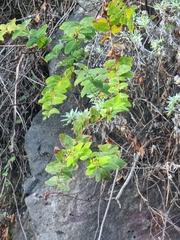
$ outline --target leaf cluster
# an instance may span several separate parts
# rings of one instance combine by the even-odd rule
[[[16,39],[18,37],[27,37],[28,39],[27,44],[26,42],[26,47],[29,48],[33,46],[37,46],[40,48],[45,48],[51,42],[51,38],[47,38],[46,35],[46,31],[48,27],[47,25],[42,26],[39,30],[33,29],[29,30],[28,27],[29,22],[30,24],[31,19],[29,19],[20,24],[16,24],[16,19],[14,19],[9,22],[9,23],[0,25],[0,41],[4,41],[4,35],[8,34],[12,34],[12,39]]]
[[[74,139],[69,136],[64,134],[60,134],[59,138],[63,149],[55,148],[56,161],[52,162],[47,165],[45,170],[49,173],[55,175],[45,182],[49,186],[53,186],[57,187],[62,190],[70,190],[69,184],[72,180],[72,172],[78,168],[78,162],[79,160],[83,161],[87,160],[87,166],[86,175],[90,177],[94,177],[98,183],[102,178],[106,179],[110,179],[110,171],[114,170],[125,165],[125,163],[119,156],[119,151],[117,146],[108,144],[100,145],[98,147],[100,151],[98,152],[94,151],[93,153],[90,147],[92,143],[87,136],[83,135],[79,136],[75,139]]]
[[[86,161],[87,165],[86,175],[90,177],[95,177],[96,181],[100,181],[102,178],[106,180],[110,178],[110,172],[124,166],[125,162],[119,157],[120,153],[116,145],[106,144],[98,145],[99,151],[91,151],[91,136],[84,135],[85,129],[90,125],[98,122],[105,118],[109,121],[118,113],[129,110],[130,104],[126,90],[128,86],[127,79],[134,77],[131,72],[132,64],[132,58],[118,55],[115,51],[114,46],[114,40],[113,35],[122,30],[126,24],[130,31],[133,31],[133,16],[135,7],[129,7],[122,1],[111,1],[107,7],[107,12],[105,18],[96,19],[86,18],[79,22],[66,22],[59,28],[64,31],[64,36],[59,40],[59,44],[54,47],[51,53],[48,54],[45,59],[48,61],[57,56],[62,51],[68,56],[57,64],[57,66],[71,67],[75,77],[74,86],[81,85],[81,97],[88,96],[93,104],[93,98],[97,101],[102,99],[100,108],[96,108],[96,104],[88,110],[86,109],[84,112],[76,114],[77,110],[66,114],[67,118],[67,123],[73,124],[73,130],[77,137],[74,139],[66,135],[60,135],[60,141],[63,148],[56,153],[56,161],[47,165],[46,169],[49,173],[57,175],[49,179],[45,184],[56,186],[65,190],[69,189],[69,183],[72,179],[72,173],[78,166],[78,160]],[[101,44],[107,39],[111,46],[111,53],[108,54],[109,59],[104,63],[103,67],[90,69],[81,61],[87,56],[82,45],[84,41],[93,38],[95,31],[106,32],[102,37]],[[60,177],[66,175],[68,171],[68,178],[66,177],[66,184]],[[49,93],[48,84],[44,91]],[[52,111],[49,108],[49,117]],[[43,105],[47,102],[40,101]],[[57,165],[59,171],[57,174]],[[53,91],[53,99],[55,95]]]
[[[135,5],[130,6],[125,3],[125,1],[121,0],[113,0],[109,2],[110,3],[104,5],[103,17],[95,20],[93,23],[93,27],[97,30],[105,33],[110,31],[111,33],[116,34],[123,30],[126,25],[131,33],[134,29],[134,26],[133,17],[136,7]]]

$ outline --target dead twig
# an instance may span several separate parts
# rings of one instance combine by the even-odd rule
[[[132,176],[135,170],[136,165],[140,157],[140,152],[138,152],[134,154],[134,159],[132,167],[130,172],[126,180],[121,188],[119,192],[115,198],[115,199],[117,202],[119,206],[120,208],[121,206],[121,205],[119,201],[119,199],[121,196],[126,187],[129,183]]]
[[[101,239],[103,229],[104,225],[107,215],[109,209],[112,199],[114,189],[118,174],[118,170],[116,170],[116,171],[112,187],[108,203],[105,211],[101,225],[99,234],[98,239],[99,240]]]

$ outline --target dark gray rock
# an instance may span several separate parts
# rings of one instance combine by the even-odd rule
[[[81,240],[97,240],[100,225],[104,215],[107,204],[107,200],[109,196],[108,191],[110,189],[112,182],[96,183],[94,179],[87,178],[84,173],[85,171],[85,163],[79,163],[79,168],[74,174],[74,180],[71,184],[71,192],[63,193],[55,189],[45,186],[44,182],[48,177],[44,169],[47,164],[54,159],[53,147],[57,146],[61,147],[59,143],[59,133],[72,134],[70,126],[63,127],[59,114],[43,122],[41,112],[35,118],[29,131],[26,136],[26,149],[32,175],[26,189],[28,193],[25,201],[27,209],[22,216],[23,227],[28,240],[72,240],[76,239]],[[121,204],[121,209],[115,200],[112,201],[110,207],[105,223],[101,240],[145,240],[158,239],[151,237],[155,234],[161,237],[161,229],[155,230],[155,222],[152,221],[152,215],[138,194],[134,183],[132,180],[125,190],[120,200]],[[156,207],[156,209],[161,208],[161,197],[156,190],[150,189],[148,192],[148,199],[150,203]],[[73,107],[77,107],[71,92],[66,102],[60,108],[61,112],[68,111]],[[25,239],[22,230],[18,227],[14,234],[14,240]],[[179,236],[178,232],[174,231],[170,227],[169,232],[171,237],[167,239],[177,240]],[[122,185],[122,182],[115,187],[115,195]],[[45,201],[45,194],[49,195]]]

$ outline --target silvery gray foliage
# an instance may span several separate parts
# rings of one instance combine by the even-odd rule
[[[173,116],[172,120],[174,124],[174,137],[176,140],[177,147],[180,143],[180,116],[179,118],[180,114],[180,104],[177,104],[175,109],[174,118]]]
[[[111,132],[118,130],[120,133],[125,131],[127,123],[127,119],[123,116],[120,113],[119,115],[115,115],[110,121],[108,121],[105,119],[103,119],[103,120],[90,125],[88,127],[86,130],[88,134],[95,134],[93,135],[100,134],[101,136],[101,140],[102,142],[106,140]]]

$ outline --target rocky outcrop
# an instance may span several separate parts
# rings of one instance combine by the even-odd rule
[[[71,240],[75,239],[82,240],[86,239],[89,240],[97,239],[99,230],[98,227],[101,223],[107,205],[108,191],[112,182],[97,183],[92,179],[87,178],[84,174],[84,165],[80,164],[77,173],[74,175],[75,179],[71,184],[71,191],[67,193],[63,193],[52,188],[45,186],[44,181],[49,177],[44,170],[47,163],[54,159],[53,148],[59,144],[59,133],[71,134],[71,128],[63,126],[58,115],[54,115],[49,119],[43,122],[41,112],[35,118],[29,131],[26,136],[26,150],[32,175],[25,185],[25,192],[26,196],[25,201],[27,208],[22,219],[25,232],[28,240]],[[112,201],[107,217],[101,240],[113,239],[112,240],[120,239],[124,240],[131,239],[152,239],[149,235],[150,221],[150,216],[145,207],[140,213],[139,207],[140,203],[140,198],[136,192],[133,181],[125,191],[121,199],[121,209],[115,201]],[[60,107],[60,111],[68,111],[76,105],[72,94],[65,103]],[[14,239],[25,239],[21,230],[14,235]],[[50,193],[46,201],[43,196]],[[119,186],[115,188],[118,190]]]
[[[23,227],[28,240],[72,240],[76,239],[81,240],[98,240],[99,226],[101,225],[107,204],[107,200],[109,197],[109,191],[112,185],[112,182],[97,183],[92,179],[87,178],[84,173],[85,166],[81,163],[78,170],[74,176],[75,180],[71,184],[71,192],[63,193],[55,189],[45,186],[44,182],[48,177],[47,173],[44,171],[46,164],[54,159],[54,154],[53,152],[54,146],[59,146],[59,133],[72,134],[70,127],[64,127],[58,114],[43,122],[41,112],[35,118],[29,131],[26,136],[26,150],[32,175],[25,185],[25,192],[26,196],[25,201],[27,209],[22,217]],[[132,180],[125,190],[120,200],[121,209],[115,200],[112,200],[105,223],[101,240],[130,240],[134,239],[139,240],[145,239],[147,240],[154,239],[150,233],[154,229],[155,222],[151,221],[152,217],[147,207],[143,202],[136,189],[135,184]],[[70,94],[66,102],[59,108],[62,113],[68,111],[77,105],[72,94]],[[158,206],[160,197],[157,192],[150,189],[148,193],[150,202]],[[14,240],[25,239],[20,226],[14,234]],[[172,240],[178,239],[178,233],[170,231]],[[115,186],[115,193],[122,187],[123,181]],[[44,195],[49,193],[49,197],[45,200]],[[157,237],[159,231],[157,229]]]

